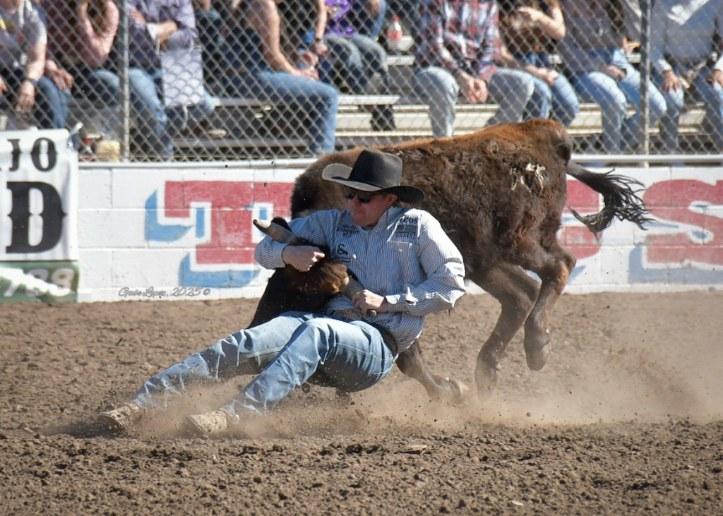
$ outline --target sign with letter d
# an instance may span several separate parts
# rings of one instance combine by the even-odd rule
[[[4,298],[32,295],[33,290],[42,294],[43,287],[36,282],[28,281],[35,286],[24,289],[18,284],[17,274],[2,274],[3,268],[7,273],[9,268],[20,268],[18,263],[24,263],[22,269],[27,271],[31,262],[51,263],[53,270],[64,263],[78,260],[77,223],[77,155],[68,145],[69,136],[67,130],[50,130],[38,131],[23,131],[0,132],[0,281],[10,282],[10,287],[0,284],[0,301]],[[38,272],[36,267],[29,267],[33,272],[32,276],[42,281],[53,283],[53,274]],[[78,283],[76,276],[70,283],[64,279],[64,287]]]

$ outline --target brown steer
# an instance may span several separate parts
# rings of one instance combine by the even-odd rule
[[[625,176],[593,173],[570,161],[572,145],[563,125],[549,120],[532,120],[522,123],[496,125],[465,136],[419,140],[380,147],[383,151],[399,155],[404,163],[404,183],[424,190],[426,197],[421,207],[436,217],[463,254],[467,277],[493,295],[501,303],[501,313],[493,331],[480,350],[475,371],[478,392],[485,394],[495,386],[498,364],[510,340],[523,324],[525,328],[524,347],[529,368],[535,370],[543,368],[549,352],[548,313],[563,290],[577,260],[558,243],[557,236],[566,199],[566,173],[571,175],[603,195],[604,207],[599,213],[586,216],[574,215],[593,232],[601,232],[615,217],[631,221],[641,227],[648,221],[645,208],[634,187],[641,184]],[[292,197],[292,217],[302,216],[316,210],[345,207],[342,190],[339,185],[321,180],[321,172],[326,165],[337,162],[352,166],[361,148],[324,155],[298,177]],[[448,388],[423,363],[419,347],[416,343],[399,358],[400,369],[423,382],[428,391]],[[540,284],[525,272],[532,271],[541,279]]]

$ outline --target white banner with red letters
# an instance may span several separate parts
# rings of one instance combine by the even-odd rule
[[[145,165],[111,168],[97,167],[81,168],[78,218],[82,274],[79,295],[81,300],[204,298],[256,296],[262,292],[268,273],[254,262],[254,248],[260,236],[251,223],[254,218],[266,219],[277,215],[288,217],[293,180],[304,170],[292,164],[279,168],[202,166],[198,164]],[[613,290],[661,290],[723,287],[723,167],[661,168],[620,168],[615,172],[634,177],[646,185],[642,195],[654,220],[646,232],[627,222],[617,221],[597,238],[566,211],[559,239],[579,258],[567,291],[582,292]],[[603,204],[600,195],[570,177],[568,184],[568,206],[583,214],[599,211]]]

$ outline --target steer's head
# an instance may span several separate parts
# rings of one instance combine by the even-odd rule
[[[283,268],[283,274],[287,287],[290,291],[312,295],[321,295],[332,296],[344,292],[348,287],[350,280],[346,266],[340,262],[328,259],[324,259],[314,264],[310,270],[306,272],[299,271],[290,266]],[[275,241],[287,243],[291,245],[311,245],[310,243],[296,236],[283,218],[276,217],[270,222],[254,220],[254,224],[260,231],[269,236]],[[328,257],[328,249],[323,250]]]

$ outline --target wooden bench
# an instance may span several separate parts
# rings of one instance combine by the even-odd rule
[[[360,106],[393,105],[400,100],[400,95],[339,95],[339,107]],[[234,97],[228,98],[217,98],[217,106],[224,108],[252,108],[273,106],[277,104],[276,102],[256,98]]]

